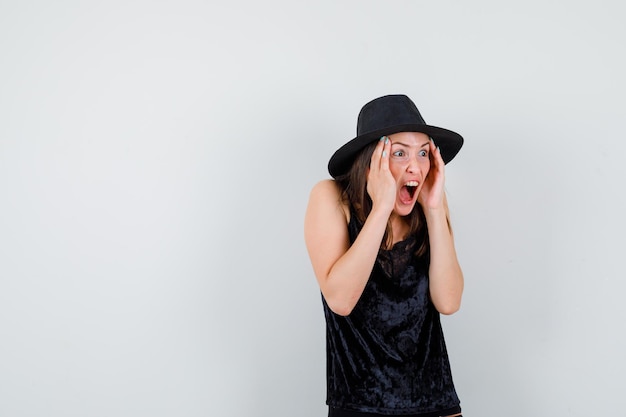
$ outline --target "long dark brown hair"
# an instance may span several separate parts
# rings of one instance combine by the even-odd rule
[[[372,201],[367,191],[367,176],[373,152],[376,146],[377,142],[375,141],[363,149],[356,157],[349,171],[345,174],[336,177],[336,181],[342,190],[342,200],[351,208],[351,212],[355,214],[359,222],[363,224],[370,213],[372,209]],[[418,201],[409,215],[403,217],[409,227],[409,235],[415,235],[417,239],[416,256],[420,257],[429,254],[429,242],[428,233],[425,216],[421,205]],[[386,230],[381,245],[381,249],[391,249],[393,242],[392,229],[390,220],[388,220]]]

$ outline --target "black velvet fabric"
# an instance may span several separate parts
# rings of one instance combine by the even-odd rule
[[[388,417],[390,414],[385,414],[362,412],[350,410],[333,408],[329,407],[328,417]],[[460,415],[461,410],[460,406],[457,406],[446,410],[442,410],[435,412],[430,413],[408,414],[402,414],[401,417],[445,417],[449,416],[462,417],[461,413]]]
[[[327,364],[327,404],[334,408],[389,415],[430,413],[453,408],[459,406],[459,399],[454,387],[439,314],[430,300],[428,286],[428,258],[417,259],[414,255],[416,243],[415,237],[398,243],[389,251],[380,251],[368,283],[359,301],[349,316],[343,317],[332,312],[322,296],[326,324]],[[348,228],[353,242],[361,228],[353,214]]]

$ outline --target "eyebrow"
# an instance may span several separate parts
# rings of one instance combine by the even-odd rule
[[[400,145],[406,147],[411,147],[411,145],[406,144],[402,142],[392,142],[392,145]],[[417,147],[422,148],[428,145],[429,145],[429,141],[428,141],[422,144]]]

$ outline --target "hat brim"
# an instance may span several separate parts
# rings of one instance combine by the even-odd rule
[[[372,142],[378,140],[382,136],[387,136],[395,133],[404,132],[417,132],[424,133],[431,137],[440,149],[443,161],[446,164],[452,160],[460,150],[464,141],[463,137],[457,133],[447,129],[424,124],[408,124],[389,127],[360,135],[351,140],[338,149],[331,157],[328,164],[328,170],[331,176],[335,178],[348,172],[357,154],[365,147]]]

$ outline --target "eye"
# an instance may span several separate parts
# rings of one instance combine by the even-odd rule
[[[428,152],[425,150],[420,150],[419,153],[420,156],[424,157],[428,155]]]
[[[402,150],[398,150],[394,152],[393,151],[393,156],[398,157],[403,157],[405,156],[405,152]]]

